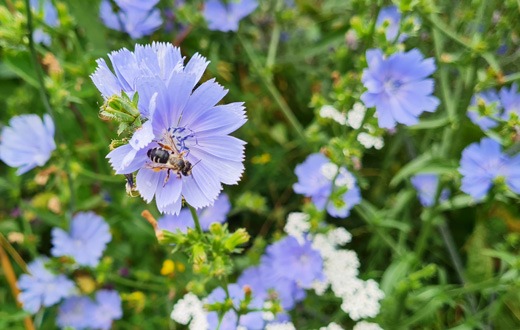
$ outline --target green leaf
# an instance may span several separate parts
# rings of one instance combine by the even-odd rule
[[[29,54],[24,52],[19,52],[15,55],[9,54],[5,54],[4,58],[4,62],[9,69],[26,82],[34,87],[38,88],[39,86],[37,76]]]

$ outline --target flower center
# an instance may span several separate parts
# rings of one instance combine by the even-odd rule
[[[400,80],[389,78],[391,79],[387,79],[384,84],[386,92],[390,94],[394,94],[400,89],[403,84]]]
[[[168,127],[168,133],[166,133],[173,141],[175,147],[179,153],[185,152],[185,154],[189,154],[189,142],[187,146],[187,143],[190,139],[195,138],[194,132],[188,128],[184,127]]]

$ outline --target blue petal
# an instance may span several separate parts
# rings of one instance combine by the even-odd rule
[[[141,168],[137,174],[136,179],[136,183],[137,189],[144,200],[149,203],[152,199],[158,188],[158,186],[164,182],[159,182],[161,177],[160,172],[156,172],[150,169],[146,168]]]

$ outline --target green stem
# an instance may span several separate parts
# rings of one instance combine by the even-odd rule
[[[437,226],[440,232],[451,259],[456,272],[463,287],[466,285],[464,269],[459,253],[458,253],[450,230],[445,221]],[[476,299],[474,295],[469,292],[466,297],[470,306],[472,313],[475,314],[477,310],[477,304]]]
[[[280,25],[276,17],[276,13],[280,11],[283,4],[282,0],[277,0],[275,6],[275,21],[273,29],[271,36],[266,63],[266,67],[270,72],[274,66],[276,57],[277,50],[280,38],[281,30]]]
[[[279,107],[282,112],[298,135],[301,139],[305,138],[302,126],[280,93],[274,85],[270,77],[260,64],[258,59],[255,55],[251,45],[239,34],[237,34],[239,40],[249,59],[252,66],[255,71],[259,76],[262,82],[265,86]]]
[[[193,219],[195,224],[196,231],[202,236],[204,236],[197,213],[195,209],[195,208],[188,204],[187,204]]]

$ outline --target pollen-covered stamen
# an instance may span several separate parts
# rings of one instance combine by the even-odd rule
[[[176,149],[179,153],[183,153],[188,154],[189,152],[189,143],[186,143],[191,139],[196,139],[194,132],[190,129],[185,127],[169,127],[167,132],[168,137],[174,144]]]

